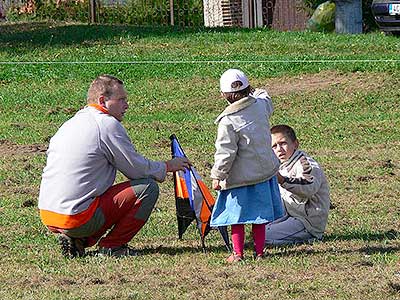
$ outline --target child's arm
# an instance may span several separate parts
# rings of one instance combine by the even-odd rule
[[[267,105],[267,110],[270,117],[274,109],[273,106],[272,100],[267,91],[262,89],[255,89],[255,90],[252,94],[255,98],[264,100],[265,101]]]
[[[307,160],[304,156],[300,158],[300,163],[298,166],[295,176],[283,177],[283,183],[280,185],[285,189],[302,198],[297,200],[303,200],[305,201],[319,191],[321,185],[321,181],[323,174],[321,169],[317,163],[312,161]]]
[[[238,137],[231,124],[223,124],[223,120],[219,124],[218,129],[217,138],[215,143],[216,151],[214,156],[215,162],[213,167],[211,171],[211,178],[216,179],[222,181],[227,177],[237,153],[238,146],[237,145],[238,141]]]
[[[255,89],[253,93],[252,93],[255,98],[269,98],[267,99],[271,100],[271,98],[266,90],[258,88],[256,89]]]

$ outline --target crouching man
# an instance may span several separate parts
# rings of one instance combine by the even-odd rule
[[[99,254],[114,256],[128,256],[137,254],[127,245],[147,221],[159,195],[158,182],[164,181],[167,172],[187,169],[190,163],[186,158],[177,158],[167,161],[154,161],[146,158],[137,152],[121,122],[128,108],[127,93],[121,80],[109,75],[101,75],[93,81],[89,88],[87,98],[87,106],[62,125],[51,139],[47,153],[47,162],[43,171],[38,204],[42,222],[53,232],[59,235],[59,240],[63,254],[67,257],[84,256],[85,248],[97,244]],[[127,177],[127,181],[114,185],[117,170]]]

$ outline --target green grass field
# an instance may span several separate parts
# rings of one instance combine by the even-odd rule
[[[400,299],[400,201],[400,107],[400,39],[377,33],[351,36],[331,34],[222,29],[178,31],[170,28],[142,28],[123,26],[38,23],[34,24],[0,24],[0,299]],[[332,208],[324,241],[309,245],[268,249],[265,261],[253,261],[251,243],[246,248],[247,259],[244,264],[226,265],[227,253],[217,233],[211,231],[206,241],[209,250],[203,254],[195,225],[191,226],[181,242],[177,237],[172,176],[160,186],[161,196],[149,221],[129,245],[142,251],[143,256],[121,259],[92,257],[70,260],[62,258],[56,239],[42,225],[38,215],[37,200],[42,170],[45,164],[45,152],[50,138],[60,126],[85,104],[86,91],[92,79],[103,73],[115,75],[125,82],[129,95],[130,108],[123,123],[138,150],[145,155],[156,160],[170,159],[169,135],[175,133],[204,180],[210,185],[209,173],[213,158],[216,129],[213,120],[225,108],[225,102],[219,98],[218,80],[221,73],[232,66],[247,72],[253,86],[266,88],[273,98],[275,109],[271,124],[286,123],[296,128],[302,148],[318,160],[326,172],[331,188]],[[125,179],[119,174],[118,182]]]

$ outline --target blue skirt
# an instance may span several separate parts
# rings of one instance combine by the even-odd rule
[[[283,216],[284,212],[280,195],[278,183],[275,176],[272,178],[264,182],[258,184],[223,190],[218,193],[218,197],[212,213],[210,225],[214,227],[219,226],[223,226],[237,224],[261,224],[271,222]]]

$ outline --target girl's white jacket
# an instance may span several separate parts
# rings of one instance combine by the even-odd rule
[[[211,178],[220,180],[221,190],[260,183],[269,179],[276,175],[280,164],[271,147],[271,137],[269,119],[273,111],[273,104],[267,92],[258,88],[253,94],[229,105],[218,117],[215,122],[218,126],[217,138],[215,144],[216,150],[214,158],[215,162],[211,172]]]

